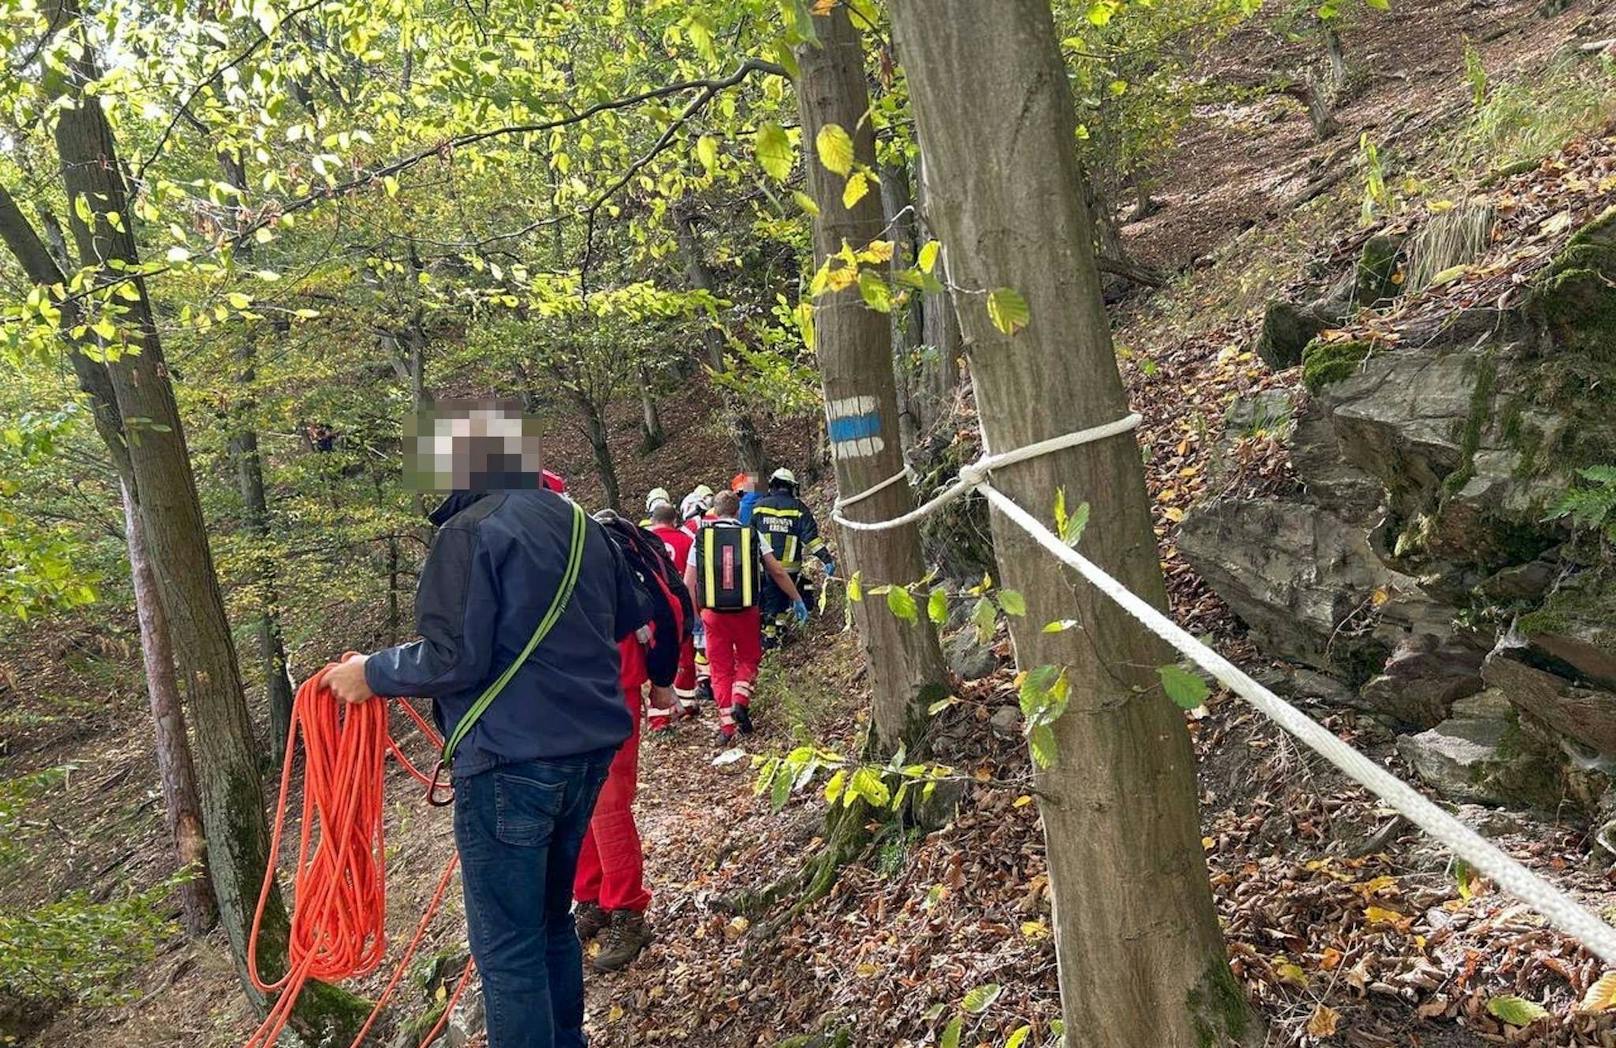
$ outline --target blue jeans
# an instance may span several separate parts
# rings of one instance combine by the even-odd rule
[[[572,888],[580,850],[598,793],[606,777],[613,751],[608,750],[560,761],[533,761],[502,765],[455,781],[454,831],[462,865],[462,881],[471,950],[483,980],[489,1048],[584,1048],[582,953],[571,912]]]

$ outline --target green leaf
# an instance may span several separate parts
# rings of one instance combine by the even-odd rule
[[[861,297],[868,307],[880,313],[891,313],[891,290],[875,269],[863,268],[859,271],[858,284]]]
[[[1502,995],[1489,999],[1486,1006],[1489,1013],[1511,1025],[1521,1027],[1528,1026],[1550,1014],[1546,1009],[1536,1003],[1514,995]]]
[[[1008,335],[1014,335],[1030,322],[1030,309],[1024,298],[1016,290],[1006,287],[995,289],[988,294],[987,307],[990,319],[999,330]]]
[[[775,777],[771,791],[771,805],[774,811],[778,811],[782,809],[789,797],[793,777],[789,769],[781,767]]]
[[[927,608],[929,620],[935,625],[941,626],[946,622],[948,611],[948,599],[944,588],[939,587],[933,589],[928,597]]]
[[[1050,634],[1063,632],[1072,629],[1077,628],[1079,624],[1078,620],[1067,618],[1046,623],[1041,630],[1042,633]]]
[[[1390,0],[1364,0],[1366,6],[1377,10],[1386,11],[1390,11]]]
[[[989,983],[974,988],[966,994],[961,1003],[961,1008],[966,1012],[972,1014],[981,1014],[996,1001],[1002,992],[1002,985],[994,983]]]
[[[833,806],[843,793],[847,778],[845,770],[837,770],[827,782],[824,789],[824,794],[826,801]]]
[[[231,292],[227,294],[227,300],[232,308],[239,310],[245,309],[249,307],[252,300],[250,296],[244,293],[238,292]]]
[[[110,318],[102,317],[91,326],[91,330],[102,339],[110,340],[117,336],[117,326]]]
[[[1013,1031],[1005,1043],[1004,1048],[1020,1048],[1026,1042],[1032,1031],[1032,1027],[1028,1024],[1024,1024]]]
[[[830,171],[845,178],[852,172],[854,157],[854,144],[849,134],[841,125],[832,123],[823,126],[815,137],[816,149],[821,164]]]
[[[811,217],[819,217],[820,209],[817,203],[807,194],[800,190],[794,190],[792,195],[793,199],[800,209]]]
[[[934,716],[943,710],[955,704],[959,701],[956,696],[950,696],[936,701],[930,704],[927,710],[928,716]]]
[[[1200,675],[1175,664],[1158,667],[1157,671],[1166,695],[1179,707],[1187,710],[1194,709],[1204,704],[1210,693],[1209,685]]]
[[[1056,763],[1057,752],[1055,738],[1051,727],[1046,724],[1032,725],[1027,732],[1027,739],[1032,756],[1038,767],[1047,769]]]
[[[698,140],[696,149],[697,157],[709,176],[713,175],[716,171],[718,162],[718,144],[715,137],[708,135],[703,135]]]
[[[855,572],[853,576],[848,580],[847,589],[847,595],[850,602],[859,602],[862,598],[862,593],[861,572]]]
[[[190,259],[191,254],[186,248],[178,246],[173,246],[168,249],[165,256],[167,261],[174,264],[184,263]]]
[[[785,131],[778,124],[767,122],[758,127],[755,137],[755,149],[759,162],[767,174],[779,181],[785,181],[789,176],[794,164],[793,151]]]
[[[873,807],[883,808],[890,799],[890,791],[878,771],[868,767],[861,767],[855,770],[848,787],[848,793],[865,801]]]
[[[1027,610],[1024,596],[1018,591],[1014,590],[1002,589],[997,594],[999,604],[1007,614],[1018,617],[1024,616]]]
[[[1058,535],[1067,546],[1075,547],[1080,540],[1090,517],[1090,504],[1086,501],[1079,504],[1074,512],[1068,514],[1064,488],[1058,488],[1055,496],[1054,515]]]
[[[896,617],[905,622],[912,623],[917,622],[917,606],[913,596],[905,587],[894,585],[888,591],[886,595],[888,607]]]
[[[983,597],[977,601],[971,616],[971,621],[976,628],[979,640],[985,644],[992,639],[997,620],[997,615],[995,607],[989,598]]]
[[[945,1028],[938,1042],[938,1048],[959,1048],[962,1030],[962,1023],[960,1017],[954,1017]]]

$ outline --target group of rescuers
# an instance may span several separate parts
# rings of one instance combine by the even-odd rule
[[[455,838],[460,857],[470,946],[484,987],[489,1048],[583,1047],[583,944],[599,940],[591,965],[606,972],[627,966],[650,941],[642,846],[633,815],[641,718],[656,733],[714,703],[720,746],[753,730],[750,706],[763,651],[806,620],[804,557],[817,557],[831,576],[835,565],[790,470],[780,469],[762,486],[753,475],[738,476],[724,492],[699,485],[676,505],[664,488],[650,491],[640,525],[606,509],[586,519],[551,471],[526,487],[453,492],[428,516],[438,529],[419,580],[416,641],[348,659],[325,670],[325,684],[348,704],[383,696],[430,696],[439,728],[448,735],[496,678],[516,666],[505,687],[473,719],[452,763]],[[562,600],[562,610],[547,633],[534,628]]]

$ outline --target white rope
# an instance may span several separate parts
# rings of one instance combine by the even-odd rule
[[[1048,551],[1073,568],[1118,605],[1240,697],[1369,790],[1506,891],[1526,902],[1561,930],[1579,940],[1608,963],[1616,966],[1616,930],[1556,887],[1542,879],[1435,804],[1303,713],[1268,690],[1065,543],[1022,507],[984,480],[977,486],[990,502]]]
[[[860,522],[847,519],[840,511],[842,507],[858,502],[891,483],[896,483],[896,478],[890,478],[873,488],[839,501],[832,514],[833,519],[844,527],[857,531],[878,531],[891,529],[920,520],[983,484],[993,470],[1047,454],[1129,432],[1141,424],[1141,416],[1135,413],[1112,422],[1041,441],[1002,454],[985,454],[975,462],[961,468],[955,482],[915,510],[890,520],[878,522]]]
[[[839,503],[832,515],[842,526],[859,531],[880,531],[919,520],[972,490],[979,490],[996,508],[1049,552],[1075,570],[1118,605],[1241,698],[1377,796],[1506,891],[1529,904],[1559,929],[1576,938],[1611,965],[1616,965],[1616,930],[1555,886],[1541,878],[1408,785],[1256,681],[1069,546],[1026,510],[990,483],[989,475],[996,468],[1130,431],[1140,424],[1139,414],[997,455],[986,455],[960,471],[958,480],[921,506],[893,520],[878,522],[848,521],[839,510],[897,482],[907,471]]]
[[[842,509],[846,507],[867,499],[893,485],[903,481],[912,481],[918,478],[911,465],[905,462],[903,469],[890,477],[857,494],[844,499],[838,498],[833,505],[833,516]]]

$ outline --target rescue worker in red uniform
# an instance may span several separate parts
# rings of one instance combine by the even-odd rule
[[[649,682],[652,708],[673,703],[669,690],[694,611],[678,573],[658,539],[608,510],[595,515],[615,542],[636,580],[650,623],[620,643],[620,684],[633,721],[633,731],[615,755],[597,799],[582,846],[573,885],[574,917],[580,942],[598,938],[600,948],[590,962],[599,971],[615,971],[627,966],[652,939],[645,915],[652,897],[644,882],[643,849],[631,809],[636,795],[642,692]]]
[[[679,511],[681,525],[693,538],[704,521],[712,519],[713,490],[704,483],[692,489],[681,501]],[[704,626],[699,618],[695,625],[694,649],[697,703],[713,700],[709,663],[706,651]],[[685,562],[679,561],[681,568]]]
[[[676,715],[694,716],[699,712],[695,641],[693,632],[681,646],[677,674],[673,683],[673,694],[679,708],[660,709],[654,702],[650,711],[649,722],[652,731],[667,731]],[[677,511],[670,501],[656,502],[651,510],[649,532],[662,542],[670,560],[681,572],[688,559],[695,537],[679,525]]]
[[[719,708],[719,743],[729,744],[737,730],[749,734],[753,728],[749,708],[762,652],[761,638],[760,585],[764,572],[792,600],[792,612],[800,623],[808,619],[807,609],[790,577],[752,529],[738,522],[739,498],[734,492],[721,492],[714,500],[715,519],[703,524],[697,534],[685,568],[684,580],[700,611],[706,638],[714,696]]]

